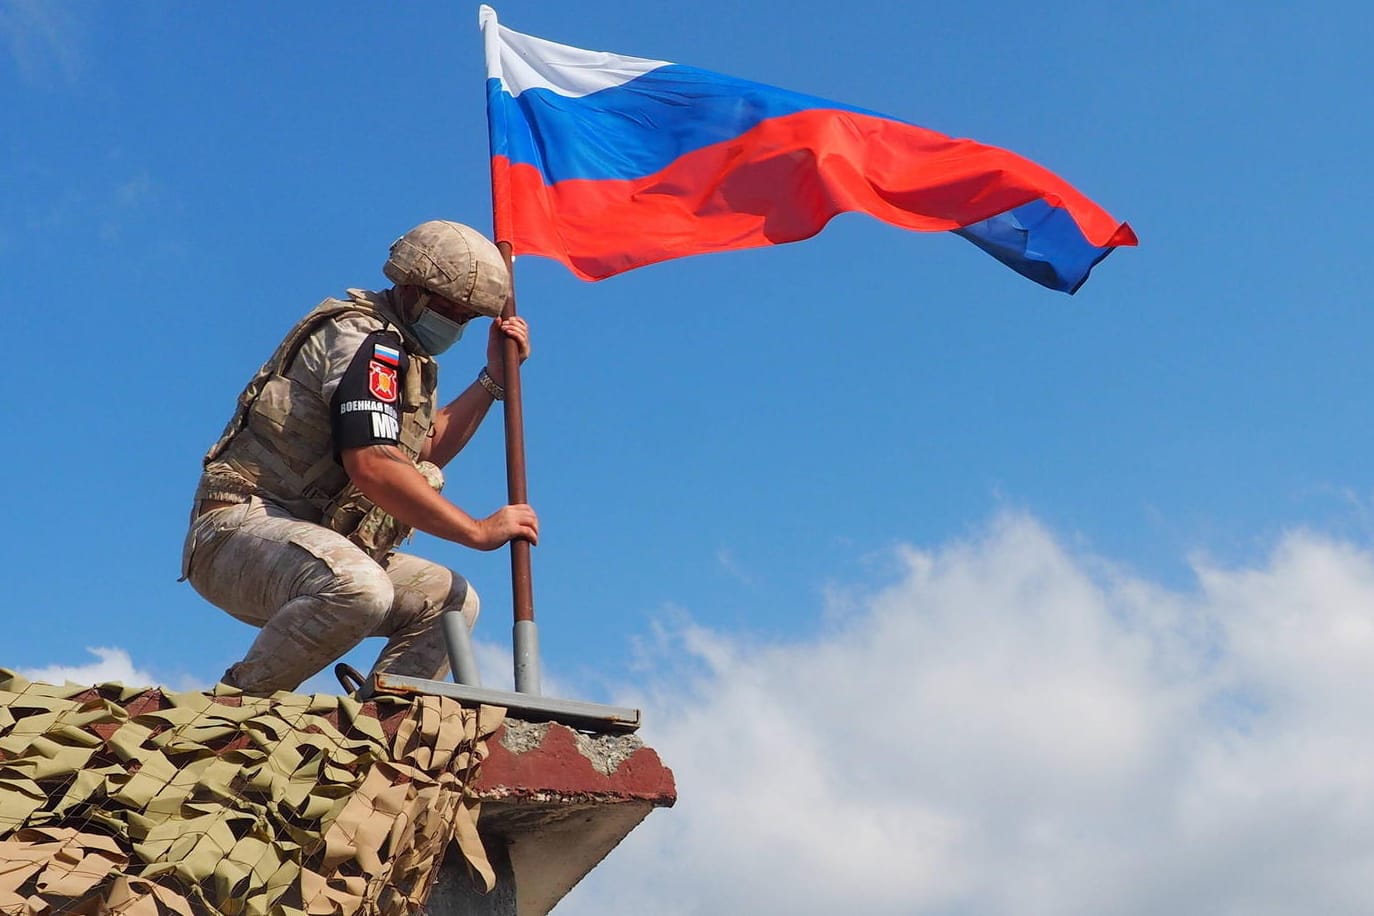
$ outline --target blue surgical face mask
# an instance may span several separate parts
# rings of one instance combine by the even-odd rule
[[[458,322],[443,316],[432,309],[426,307],[408,328],[419,341],[429,355],[437,355],[448,349],[462,337],[467,322]]]

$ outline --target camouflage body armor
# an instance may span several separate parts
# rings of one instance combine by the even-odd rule
[[[379,562],[412,531],[377,506],[350,482],[344,468],[334,459],[329,407],[319,391],[293,373],[299,351],[326,322],[350,316],[367,316],[376,321],[379,329],[395,330],[405,340],[409,361],[402,394],[399,429],[400,447],[437,491],[443,484],[442,472],[433,464],[418,459],[431,427],[438,365],[415,344],[393,307],[391,294],[349,289],[349,301],[327,299],[296,324],[239,396],[236,410],[219,440],[208,450],[196,499],[243,502],[253,495],[279,504],[303,520],[318,523],[348,538]]]

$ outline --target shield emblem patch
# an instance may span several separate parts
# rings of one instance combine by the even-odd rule
[[[396,402],[398,389],[397,374],[395,369],[375,361],[369,361],[369,390],[378,400],[388,403]]]

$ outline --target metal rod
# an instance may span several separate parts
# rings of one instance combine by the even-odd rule
[[[515,659],[515,684],[517,692],[536,694],[540,693],[537,634],[535,627],[531,566],[530,543],[522,538],[510,542],[513,608],[515,625],[513,655]],[[504,340],[504,385],[506,390],[504,404],[508,499],[509,504],[528,503],[519,344],[507,336]],[[502,315],[506,318],[517,315],[514,287],[512,246],[506,240],[497,242],[511,276],[511,292]]]
[[[450,611],[441,614],[441,625],[445,640],[453,678],[456,683],[473,686],[480,686],[480,675],[472,646],[466,617],[459,611]]]

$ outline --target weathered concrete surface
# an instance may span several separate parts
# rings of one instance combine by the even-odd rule
[[[497,838],[491,840],[484,838],[487,857],[496,875],[496,886],[489,894],[483,895],[476,889],[456,849],[450,849],[426,905],[419,910],[417,916],[518,916],[515,876],[505,842]]]
[[[460,857],[447,862],[430,901],[432,916],[471,913],[487,916],[543,916],[655,808],[671,806],[676,800],[675,780],[656,753],[635,736],[584,734],[559,724],[525,722],[508,718],[488,743],[488,754],[473,790],[483,802],[478,828],[489,850],[501,845],[509,859],[509,878],[499,868],[496,894],[507,893],[514,884],[515,910],[503,909],[497,899],[468,896],[465,909],[444,909],[450,896],[447,888],[466,879]]]
[[[555,723],[530,723],[508,718],[494,734],[475,787],[483,800],[512,796],[532,797],[541,793],[581,796],[605,796],[610,800],[646,799],[655,802],[655,806],[671,806],[677,797],[672,772],[664,766],[656,753],[635,736],[609,735],[589,735]]]
[[[573,730],[573,737],[579,751],[591,764],[595,770],[607,776],[613,775],[621,764],[645,746],[643,740],[636,735],[593,735]],[[513,754],[521,754],[539,747],[544,743],[552,723],[546,722],[529,722],[518,720],[507,720],[506,728],[499,732],[500,744]]]

